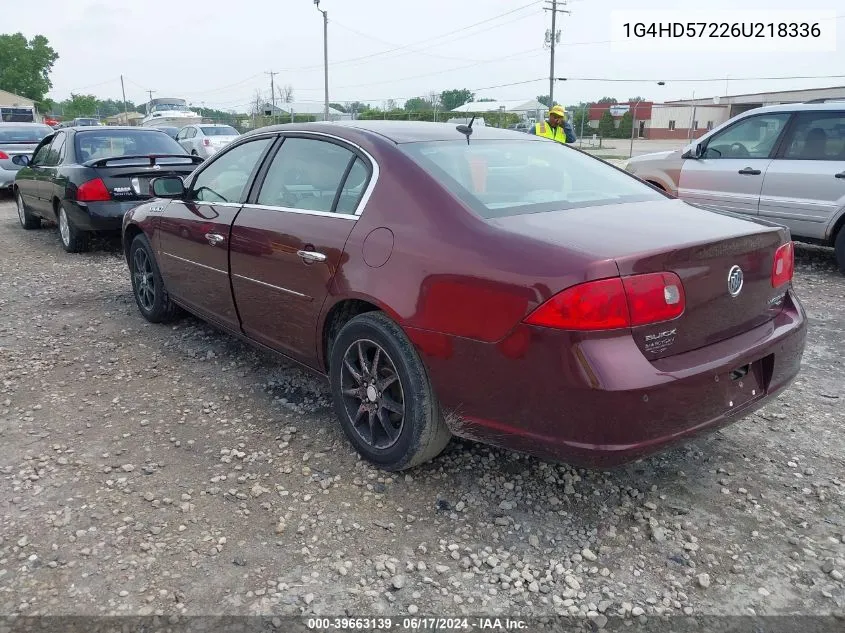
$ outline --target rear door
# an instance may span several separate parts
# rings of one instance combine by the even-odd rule
[[[190,309],[213,321],[235,330],[239,330],[239,322],[232,296],[229,280],[229,246],[231,225],[241,208],[259,166],[275,137],[266,135],[238,145],[207,162],[188,184],[189,190],[186,200],[174,200],[168,205],[159,227],[160,267],[170,293]]]
[[[191,149],[190,143],[189,143],[187,138],[189,129],[192,129],[187,127],[181,129],[178,133],[176,139],[179,143],[186,151],[190,153]]]
[[[42,208],[52,214],[54,198],[64,199],[65,181],[58,177],[60,165],[64,157],[68,136],[68,132],[58,132],[54,137],[49,149],[42,171],[41,177],[39,181],[39,194],[42,200]]]
[[[318,349],[317,322],[332,280],[343,263],[343,249],[357,218],[356,214],[371,179],[372,167],[369,158],[355,148],[333,139],[302,136],[287,137],[260,179],[260,187],[238,216],[233,227],[230,251],[232,287],[245,334],[306,364],[315,365]]]
[[[792,113],[778,112],[750,116],[740,120],[709,138],[702,158],[684,160],[679,180],[679,197],[696,204],[711,208],[753,215],[757,214],[764,176],[771,163],[774,154]]]
[[[798,113],[792,123],[780,152],[767,171],[761,193],[760,215],[788,227],[794,236],[825,239],[827,227],[836,214],[845,207],[845,111],[816,110]]]

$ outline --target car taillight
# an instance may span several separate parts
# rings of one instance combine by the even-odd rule
[[[204,138],[203,141],[203,145],[207,147],[211,145],[211,141],[207,138]]]
[[[0,151],[0,160],[5,160],[9,159],[9,158],[8,154],[2,151]]]
[[[529,324],[560,329],[585,331],[606,330],[639,326],[671,320],[680,316],[685,310],[685,295],[680,278],[672,272],[661,272],[630,276],[623,278],[611,278],[588,282],[571,287],[557,294],[533,311],[524,321]]]
[[[84,202],[105,201],[112,199],[105,184],[101,178],[97,178],[84,183],[77,188],[76,200]]]
[[[777,288],[791,281],[794,273],[794,245],[791,241],[777,248],[774,258],[771,276],[771,283],[773,288]]]

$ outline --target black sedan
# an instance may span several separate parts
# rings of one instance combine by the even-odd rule
[[[190,155],[166,133],[157,129],[125,127],[78,127],[61,129],[43,139],[35,150],[31,159],[26,156],[15,157],[16,164],[24,167],[16,175],[14,190],[20,222],[24,229],[40,228],[42,218],[58,225],[63,247],[70,253],[86,250],[92,232],[120,232],[123,213],[149,198],[149,179],[166,175],[183,176],[189,174],[202,159]]]

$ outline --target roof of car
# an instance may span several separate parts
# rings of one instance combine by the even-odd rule
[[[309,132],[307,131],[330,133],[341,128],[359,131],[379,136],[398,144],[416,142],[462,140],[466,138],[457,128],[455,124],[412,121],[357,120],[353,121],[341,121],[329,123],[306,123],[302,124],[292,123],[266,127],[251,131],[248,135],[270,132],[298,131]],[[510,130],[486,126],[473,127],[471,140],[480,140],[541,139]]]
[[[62,129],[62,131],[71,130],[76,132],[89,131],[132,131],[145,130],[159,132],[163,131],[155,127],[123,126],[69,126]]]
[[[784,111],[788,112],[799,111],[840,111],[845,110],[845,100],[837,101],[833,100],[828,102],[818,103],[792,103],[772,105],[755,108],[746,112],[762,113],[763,112],[779,112]]]
[[[24,122],[4,121],[0,121],[0,125],[19,126],[28,126],[47,127],[51,127],[45,123],[33,122]]]

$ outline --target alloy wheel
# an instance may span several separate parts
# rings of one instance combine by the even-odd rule
[[[405,418],[405,403],[403,387],[394,363],[384,348],[371,340],[359,339],[350,345],[344,353],[341,371],[341,387],[345,409],[355,431],[365,443],[376,449],[388,449],[398,441],[404,426]]]
[[[148,312],[153,310],[155,303],[155,297],[156,291],[152,264],[146,251],[142,247],[135,250],[133,258],[133,275],[136,297],[143,308]]]
[[[21,194],[18,192],[16,199],[17,206],[17,210],[19,218],[21,225],[25,225],[26,222],[24,205]]]
[[[66,247],[70,244],[70,228],[66,212],[63,207],[60,207],[59,214],[59,228],[62,241]]]

